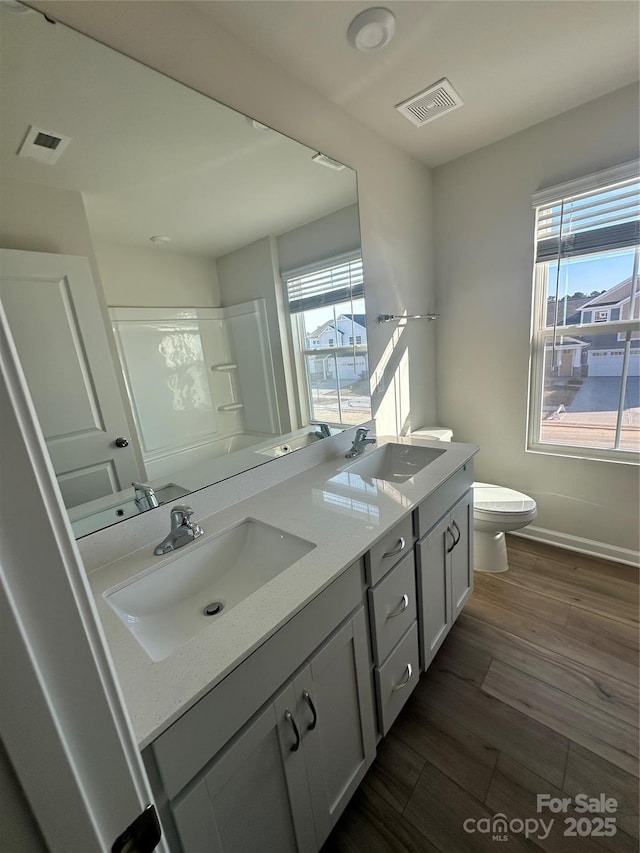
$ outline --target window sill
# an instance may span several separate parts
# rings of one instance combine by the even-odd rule
[[[525,452],[541,455],[558,456],[596,462],[609,462],[636,466],[640,466],[640,453],[633,451],[611,450],[599,448],[591,448],[562,445],[542,444],[530,444],[525,448]]]

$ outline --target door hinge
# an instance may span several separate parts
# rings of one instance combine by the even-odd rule
[[[114,842],[111,848],[111,853],[151,853],[157,846],[161,837],[161,829],[157,813],[154,805],[150,804],[145,809]]]

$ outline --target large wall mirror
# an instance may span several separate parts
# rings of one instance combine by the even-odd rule
[[[183,86],[34,11],[19,12],[1,3],[1,147],[2,199],[0,296],[76,535],[81,536],[318,441],[330,433],[370,419],[366,319],[355,171]]]

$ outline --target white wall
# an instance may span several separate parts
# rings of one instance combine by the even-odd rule
[[[332,255],[337,255],[359,248],[361,242],[358,212],[358,206],[354,204],[287,232],[277,237],[278,257],[280,270],[285,271],[322,260]]]
[[[294,397],[288,393],[288,387],[292,387],[287,338],[277,276],[277,251],[274,237],[266,237],[217,259],[217,268],[223,305],[227,307],[260,298],[266,300],[266,312],[274,374],[277,405],[283,433],[299,427]]]
[[[94,241],[94,248],[106,301],[109,306],[146,307],[219,307],[221,303],[215,261],[204,257],[169,251],[160,246],[144,248]]]
[[[629,86],[443,166],[434,171],[436,223],[438,302],[438,400],[441,425],[451,426],[457,439],[479,443],[482,449],[477,458],[477,478],[521,489],[537,499],[539,510],[536,527],[628,549],[638,549],[639,492],[637,466],[525,453],[534,215],[530,197],[537,190],[638,157],[639,98],[637,86]]]
[[[95,278],[99,282],[93,246],[82,196],[79,192],[38,185],[5,177],[0,182],[0,194],[2,201],[0,208],[0,247],[26,251],[81,255],[88,258]]]
[[[384,356],[387,367],[384,392],[374,400],[382,430],[395,430],[397,422],[418,424],[435,419],[435,332],[432,325],[409,328],[400,336],[396,350],[390,345],[394,329],[374,323],[377,314],[433,310],[434,293],[431,230],[432,208],[429,170],[346,114],[340,108],[213,24],[195,3],[130,2],[118,4],[118,14],[114,16],[112,4],[42,0],[35,6],[162,72],[346,164],[357,170],[370,332],[370,355],[372,367]],[[401,383],[396,365],[402,363],[405,377]]]

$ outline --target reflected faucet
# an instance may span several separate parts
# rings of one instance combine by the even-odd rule
[[[135,502],[139,512],[143,512],[152,508],[158,507],[159,503],[154,490],[151,484],[134,481],[131,484],[135,490],[134,495]]]
[[[162,555],[182,547],[202,535],[205,532],[201,526],[192,522],[193,509],[185,505],[176,505],[171,510],[170,518],[171,520],[171,528],[170,532],[164,540],[155,547],[154,552],[155,555]]]
[[[331,431],[327,423],[320,423],[314,425],[317,426],[317,430],[313,433],[316,437],[320,439],[331,436]]]
[[[367,445],[376,443],[376,439],[366,437],[370,429],[360,427],[357,429],[355,437],[351,448],[345,455],[346,458],[353,458],[360,455]]]

